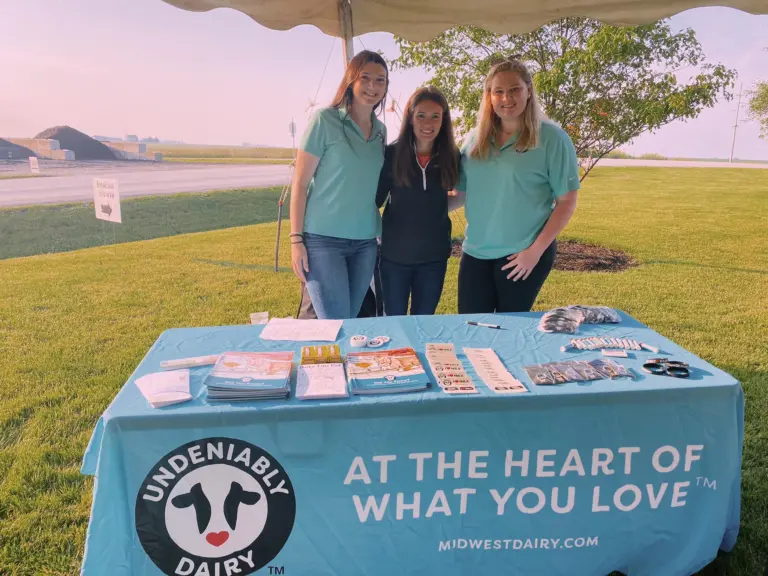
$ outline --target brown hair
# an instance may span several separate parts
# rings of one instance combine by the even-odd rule
[[[346,68],[344,76],[331,103],[331,107],[338,109],[343,106],[348,108],[352,104],[353,96],[353,92],[352,87],[360,76],[364,66],[370,63],[380,64],[385,70],[386,74],[386,87],[384,97],[375,105],[373,110],[376,114],[384,108],[389,84],[389,76],[387,64],[380,54],[367,50],[363,50],[354,56],[349,63]]]
[[[529,98],[521,117],[521,129],[515,144],[515,149],[521,152],[538,147],[541,121],[543,116],[532,80],[532,75],[524,63],[514,58],[510,58],[502,61],[492,67],[486,79],[478,119],[478,125],[475,140],[469,152],[470,157],[485,159],[489,158],[491,147],[491,140],[498,135],[501,122],[493,109],[491,97],[491,87],[493,79],[497,74],[504,72],[516,72],[527,86],[529,94]],[[503,145],[497,141],[497,146]]]
[[[442,109],[443,114],[441,127],[433,143],[433,156],[439,156],[439,168],[441,184],[445,190],[452,190],[458,182],[459,170],[459,153],[455,142],[453,128],[448,104],[443,94],[436,88],[432,86],[424,86],[415,91],[406,105],[406,113],[403,119],[398,139],[394,146],[393,167],[394,181],[401,186],[409,186],[416,177],[416,170],[413,164],[415,137],[413,125],[413,116],[417,105],[425,101],[431,101],[439,105]]]

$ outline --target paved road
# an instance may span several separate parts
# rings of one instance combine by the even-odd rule
[[[166,164],[163,169],[153,170],[130,171],[123,169],[101,170],[97,173],[81,173],[63,176],[16,179],[0,179],[0,207],[63,203],[93,200],[92,180],[94,176],[117,179],[120,197],[129,197],[189,193],[240,188],[254,188],[285,185],[289,174],[289,167],[284,165],[248,166],[235,166],[231,165],[211,166],[184,165],[171,168]]]
[[[121,197],[129,197],[184,193],[191,193],[247,187],[252,188],[285,185],[289,174],[289,167],[282,165],[239,166],[235,165],[174,165],[169,163],[140,165],[133,165],[128,169],[118,163],[94,163],[55,172],[56,176],[18,179],[0,179],[0,207],[89,201],[93,198],[92,181],[93,176],[117,179]],[[638,160],[603,159],[597,166],[605,167],[749,168],[768,169],[768,164],[728,163],[722,162]]]

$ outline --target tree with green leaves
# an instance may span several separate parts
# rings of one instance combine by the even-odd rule
[[[768,139],[768,81],[757,83],[754,90],[750,91],[749,114],[750,119],[759,121],[761,130],[760,134],[762,138]],[[768,47],[764,50],[768,51]]]
[[[762,82],[757,84],[756,88],[750,93],[749,112],[750,118],[759,122],[761,129],[761,138],[768,138],[768,82]]]
[[[528,34],[499,35],[471,26],[454,28],[426,43],[414,43],[396,37],[401,54],[392,64],[395,69],[423,68],[432,75],[430,83],[442,90],[454,110],[460,114],[455,123],[460,137],[474,126],[481,99],[484,80],[491,66],[501,58],[515,56],[531,66],[537,91],[547,116],[561,125],[571,136],[584,169],[582,180],[602,157],[648,131],[653,131],[675,120],[695,118],[704,108],[712,107],[721,97],[729,101],[736,71],[707,62],[693,30],[673,32],[666,20],[638,27],[614,27],[586,18],[567,18],[546,25]]]

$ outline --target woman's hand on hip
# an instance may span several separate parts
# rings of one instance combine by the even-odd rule
[[[306,248],[303,242],[296,242],[291,244],[291,256],[293,271],[302,282],[306,283],[306,273],[309,272],[308,260]]]
[[[530,274],[541,258],[542,252],[531,246],[520,252],[507,257],[508,263],[503,266],[501,270],[510,270],[506,278],[515,281],[527,279]]]

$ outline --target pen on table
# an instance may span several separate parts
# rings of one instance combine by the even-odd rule
[[[484,323],[473,321],[467,321],[467,323],[471,325],[478,326],[486,327],[496,329],[502,329],[502,327],[498,325],[496,325]]]

